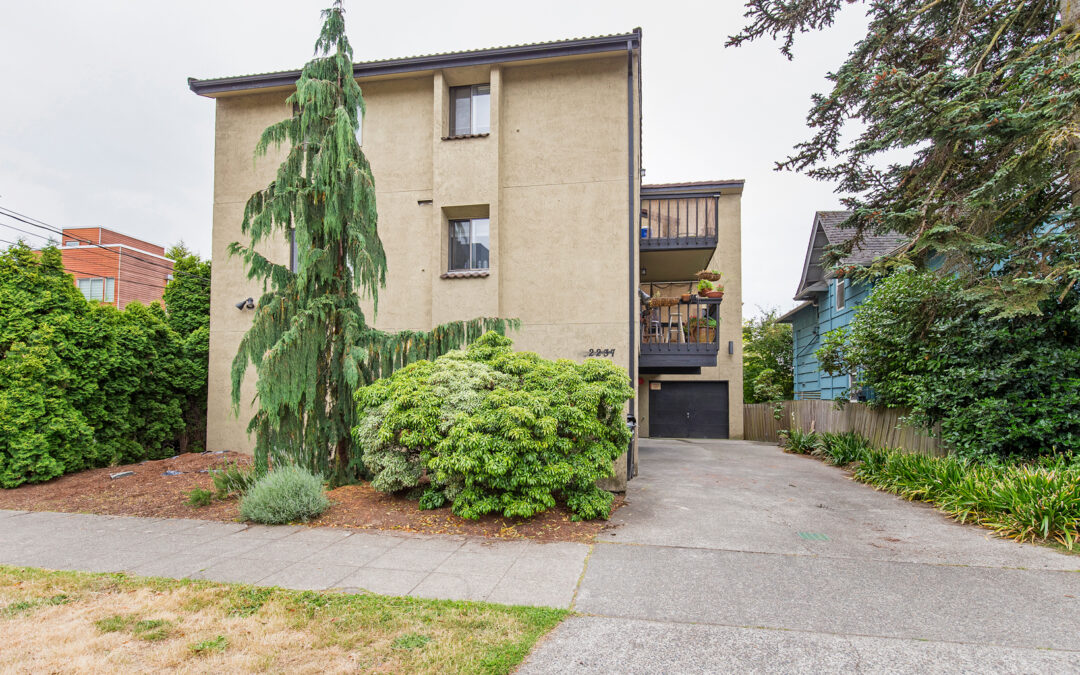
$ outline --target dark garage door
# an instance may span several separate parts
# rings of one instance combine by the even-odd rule
[[[690,382],[650,382],[649,399],[649,436],[654,437],[693,438],[729,438],[729,408],[728,381]]]

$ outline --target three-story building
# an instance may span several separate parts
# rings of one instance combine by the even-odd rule
[[[534,351],[547,358],[609,358],[625,367],[640,391],[626,412],[639,420],[641,434],[741,436],[741,369],[740,206],[742,180],[641,186],[641,35],[639,29],[626,34],[362,63],[353,66],[367,106],[359,138],[375,176],[380,236],[387,254],[388,276],[376,316],[367,309],[369,321],[382,330],[425,329],[450,321],[484,316],[521,319],[521,329],[511,334],[517,349]],[[216,100],[215,162],[208,444],[213,449],[250,450],[253,443],[245,433],[250,407],[233,416],[230,401],[230,364],[251,317],[241,301],[261,294],[257,283],[247,280],[239,259],[227,257],[227,244],[239,240],[244,201],[272,180],[282,153],[251,161],[256,142],[265,127],[293,113],[286,102],[300,71],[188,81],[193,92]],[[726,287],[724,299],[680,298],[696,272],[707,267],[722,270]],[[284,240],[266,245],[266,254],[287,261],[291,246]],[[615,487],[624,486],[632,459],[618,462]],[[245,407],[255,391],[253,375],[244,384]]]

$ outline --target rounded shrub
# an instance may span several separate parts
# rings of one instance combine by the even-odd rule
[[[254,522],[269,524],[281,524],[296,521],[306,521],[321,514],[330,505],[324,490],[322,479],[302,468],[294,466],[283,466],[274,469],[263,476],[249,489],[240,502],[240,512],[243,517]]]
[[[596,486],[596,480],[613,475],[613,461],[625,450],[630,437],[622,417],[624,404],[634,394],[626,371],[607,360],[591,359],[581,362],[543,359],[534,353],[512,351],[510,339],[488,332],[463,352],[450,353],[430,362],[417,362],[356,392],[360,424],[353,430],[375,490],[395,492],[423,487],[420,508],[436,508],[450,502],[454,514],[471,519],[493,512],[508,517],[530,517],[564,502],[576,519],[607,518],[611,511],[612,495]]]

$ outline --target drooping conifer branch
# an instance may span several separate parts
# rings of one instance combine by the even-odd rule
[[[857,231],[846,247],[856,246],[866,232],[893,230],[911,236],[913,245],[901,255],[886,260],[877,272],[936,253],[945,259],[945,268],[965,280],[965,294],[1000,317],[1041,312],[1039,304],[1075,291],[1080,276],[1080,43],[1075,0],[880,0],[748,0],[748,25],[727,43],[732,46],[764,37],[782,40],[781,50],[789,57],[796,34],[828,28],[842,8],[852,4],[868,13],[869,26],[844,63],[828,76],[833,90],[814,96],[807,121],[814,134],[776,167],[834,183],[855,215],[849,222]]]
[[[232,401],[239,409],[242,382],[250,365],[256,369],[256,412],[247,429],[255,435],[258,464],[294,462],[339,482],[349,479],[350,432],[355,423],[354,390],[418,358],[432,358],[468,343],[487,330],[503,331],[519,326],[515,320],[477,319],[447,324],[430,331],[385,333],[369,326],[360,307],[361,297],[370,298],[377,312],[379,290],[386,284],[386,256],[378,234],[374,176],[355,136],[365,107],[361,91],[353,76],[352,50],[346,36],[341,0],[323,12],[324,23],[315,46],[315,57],[306,64],[288,101],[295,114],[265,129],[255,149],[257,158],[273,147],[289,147],[272,183],[248,198],[241,227],[249,243],[231,243],[229,253],[241,257],[249,278],[263,281],[264,292],[232,365]],[[298,254],[297,270],[270,260],[257,251],[258,244],[273,237],[294,238]]]

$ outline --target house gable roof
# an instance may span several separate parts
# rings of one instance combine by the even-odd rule
[[[795,297],[796,300],[811,300],[816,293],[825,291],[827,280],[832,275],[821,265],[821,257],[827,247],[843,243],[853,238],[857,232],[852,228],[845,228],[841,225],[852,216],[853,211],[816,211],[814,218],[814,222],[801,276]],[[865,265],[882,256],[890,254],[907,241],[907,237],[892,231],[880,233],[866,233],[860,245],[854,248],[851,254],[841,260],[841,265]]]

